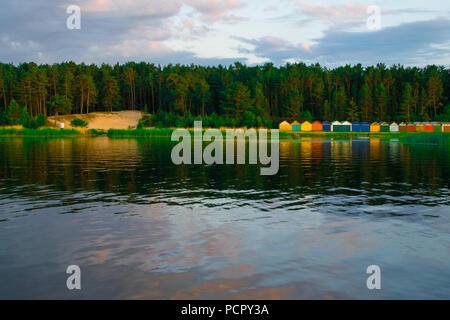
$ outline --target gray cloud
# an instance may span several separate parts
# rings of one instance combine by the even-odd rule
[[[163,63],[169,63],[171,58],[180,54],[171,51],[159,43],[172,37],[169,22],[165,19],[177,13],[179,8],[174,4],[171,10],[165,9],[159,14],[155,11],[145,13],[132,10],[129,16],[115,10],[98,12],[89,10],[82,11],[81,30],[69,30],[66,26],[66,20],[68,16],[65,5],[51,1],[34,1],[24,0],[19,7],[17,1],[6,1],[2,6],[5,10],[0,13],[0,61],[18,63],[28,61],[35,61],[45,63],[72,60],[76,62],[96,63],[107,62],[123,62],[141,54],[140,58],[144,60],[153,60]],[[121,44],[128,43],[135,45],[129,50],[137,50],[136,54],[124,54]]]
[[[182,3],[194,4],[194,1],[174,0],[161,1],[157,0],[141,0],[133,1],[133,7],[125,10],[128,1],[115,1],[116,5],[111,7],[101,7],[102,2],[70,1],[81,6],[88,6],[88,10],[82,11],[82,30],[68,30],[65,25],[67,16],[66,9],[68,4],[64,1],[44,0],[3,0],[0,15],[0,61],[17,63],[31,61],[42,63],[51,63],[72,60],[76,62],[95,63],[111,63],[135,60],[149,61],[162,64],[177,63],[189,64],[194,63],[206,65],[229,64],[235,61],[245,62],[244,54],[253,54],[259,57],[268,58],[277,64],[282,64],[289,59],[333,65],[352,63],[374,64],[378,62],[412,64],[420,65],[449,61],[450,23],[448,19],[442,19],[409,23],[383,29],[377,32],[350,32],[335,28],[329,29],[322,38],[314,39],[311,46],[293,44],[280,38],[268,37],[257,39],[233,38],[253,48],[239,47],[235,58],[200,58],[187,49],[173,50],[165,45],[164,41],[181,37],[180,27],[183,29],[183,39],[200,38],[209,32],[210,26],[197,25],[185,20],[185,26],[174,26],[172,19],[179,13]],[[219,1],[217,7],[209,7],[207,1],[202,1],[195,9],[206,19],[226,21],[230,11],[241,7],[240,2]],[[155,5],[149,7],[149,1]]]
[[[367,9],[370,5],[356,2],[343,2],[339,4],[331,5],[325,5],[320,2],[313,2],[303,1],[298,3],[297,9],[290,13],[278,17],[272,18],[275,21],[289,21],[300,26],[310,25],[316,23],[324,23],[334,30],[338,30],[347,31],[352,30],[354,31],[366,25],[366,21],[369,16]],[[437,16],[441,11],[425,8],[412,8],[390,9],[385,9],[383,5],[380,9],[382,17],[418,14],[423,16],[430,15]]]
[[[165,40],[175,39],[180,35],[183,28],[182,38],[187,39],[199,38],[209,32],[209,27],[195,26],[189,28],[174,25],[171,19],[178,14],[182,5],[183,0],[136,0],[132,2],[119,0],[109,1],[85,0],[68,2],[64,1],[42,0],[38,1],[30,0],[3,0],[0,15],[0,61],[18,63],[32,61],[40,63],[51,63],[71,60],[76,62],[95,63],[110,63],[140,60],[163,64],[175,63],[228,64],[238,60],[244,62],[244,58],[218,59],[197,58],[195,54],[186,50],[175,51],[163,44]],[[184,1],[207,19],[225,21],[232,18],[227,12],[242,5],[238,2],[219,1],[216,5],[207,1]],[[67,8],[71,4],[79,5],[82,9],[81,30],[70,30],[66,28]]]
[[[412,64],[423,65],[437,63],[441,61],[449,61],[450,33],[450,19],[440,19],[436,20],[424,21],[403,24],[398,26],[386,28],[376,32],[371,31],[361,32],[336,31],[328,30],[322,38],[313,39],[314,44],[310,46],[300,45],[295,45],[279,38],[267,37],[259,39],[252,39],[234,38],[255,47],[251,50],[239,48],[242,53],[252,53],[260,57],[268,58],[278,64],[282,64],[288,59],[292,59],[310,62],[319,62],[330,66],[348,63],[361,63],[365,65],[374,64],[381,62],[388,64]]]

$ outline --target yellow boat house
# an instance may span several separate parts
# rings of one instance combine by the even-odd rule
[[[301,131],[312,131],[312,124],[308,121],[304,121],[301,125]]]
[[[282,121],[284,122],[280,123],[279,128],[280,131],[284,131],[284,132],[288,131],[292,131],[292,127],[290,123],[286,121]]]
[[[370,132],[380,132],[381,128],[380,124],[376,122],[373,122],[370,126]]]
[[[422,122],[418,122],[416,125],[416,132],[424,132],[425,130],[425,126]]]

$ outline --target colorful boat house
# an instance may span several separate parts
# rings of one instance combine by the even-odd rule
[[[442,132],[450,132],[450,123],[446,122],[447,123],[442,123]]]
[[[301,125],[301,131],[305,131],[307,132],[312,131],[312,124],[308,121],[304,121]]]
[[[282,121],[284,122],[281,122],[279,126],[279,130],[284,132],[291,131],[292,131],[292,127],[290,123],[286,121]]]
[[[301,131],[301,126],[299,122],[297,121],[295,121],[291,123],[292,131],[296,132]]]
[[[361,128],[361,132],[370,132],[370,124],[367,122],[364,121],[360,123]]]
[[[409,124],[408,122],[407,128],[407,132],[416,132],[416,128],[415,124],[410,122]]]
[[[395,122],[394,122],[390,124],[389,129],[390,132],[399,132],[399,125]]]
[[[404,122],[403,122],[399,124],[399,132],[407,132],[407,124]]]
[[[380,128],[381,128],[380,124],[376,122],[373,122],[370,126],[370,132],[380,132]]]
[[[422,122],[418,122],[416,125],[416,132],[424,132],[425,130],[425,126]]]
[[[334,132],[336,131],[335,126],[338,126],[342,124],[338,121],[333,121],[331,124],[331,131]]]
[[[424,131],[427,132],[433,132],[433,124],[429,122],[428,122],[426,123],[425,124]]]
[[[380,123],[380,132],[390,132],[390,126],[387,122],[384,122]]]
[[[334,121],[332,124],[332,131],[335,132],[351,132],[351,123],[346,121],[341,123],[341,122],[338,121]]]
[[[313,121],[312,127],[312,131],[321,131],[323,130],[323,126],[321,122],[319,121],[315,121],[314,123]]]
[[[358,122],[352,122],[352,126],[351,128],[352,132],[361,132],[361,124]]]
[[[326,132],[330,132],[331,130],[331,126],[330,122],[326,121],[325,121],[323,122],[322,123],[322,130]]]
[[[434,124],[433,122],[433,132],[442,132],[442,127],[440,123],[439,122],[435,122]]]
[[[349,121],[345,121],[342,123],[343,129],[343,131],[346,132],[351,132],[352,130],[352,123],[348,122]]]

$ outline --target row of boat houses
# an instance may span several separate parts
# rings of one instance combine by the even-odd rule
[[[279,126],[280,131],[291,132],[298,132],[302,131],[307,132],[315,131],[336,132],[450,132],[450,122],[411,122],[407,123],[403,122],[399,124],[395,122],[391,123],[383,122],[374,122],[370,124],[367,122],[350,122],[346,121],[342,122],[337,121],[331,122],[324,121],[324,122],[317,121],[313,122],[305,121],[301,123],[297,121],[290,123],[284,120]]]

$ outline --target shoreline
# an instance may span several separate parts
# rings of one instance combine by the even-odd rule
[[[132,129],[115,129],[103,130],[79,128],[64,129],[60,129],[52,127],[46,127],[38,129],[33,129],[21,128],[17,127],[0,127],[0,136],[3,137],[78,137],[89,137],[106,136],[109,138],[170,138],[174,130],[179,128],[154,128]],[[345,138],[358,137],[384,137],[401,138],[413,136],[444,136],[450,138],[449,132],[336,132],[312,131],[310,132],[279,132],[279,138],[285,140],[294,140],[303,137],[340,137]],[[223,133],[227,132],[225,128],[217,129]],[[189,133],[195,133],[193,128],[188,128]],[[242,128],[226,128],[235,130]],[[205,127],[202,131],[207,131]],[[270,136],[270,130],[267,135]]]

